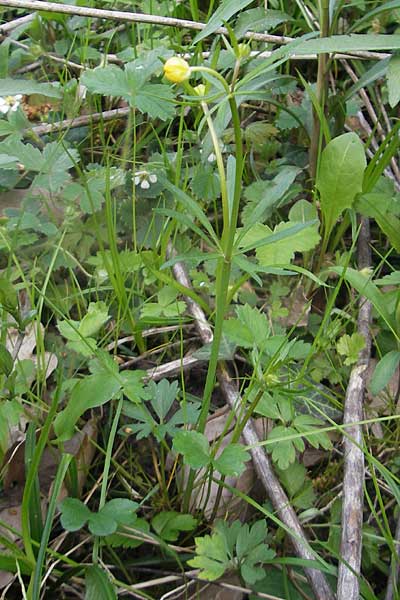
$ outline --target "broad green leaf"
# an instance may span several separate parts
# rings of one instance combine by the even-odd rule
[[[269,9],[271,8],[266,9],[261,6],[253,9],[249,9],[240,14],[235,25],[235,35],[239,38],[243,36],[247,31],[258,32],[264,32],[269,30],[284,22],[291,21],[292,19],[289,15],[279,10]]]
[[[60,88],[51,84],[43,83],[39,83],[33,80],[26,80],[10,78],[0,79],[0,89],[2,96],[14,96],[17,94],[31,95],[29,94],[39,94],[47,97],[56,98],[60,98],[62,94]]]
[[[203,434],[193,430],[189,430],[187,431],[180,431],[174,436],[173,445],[173,450],[178,453],[182,454],[184,457],[184,462],[192,468],[195,469],[207,466],[210,462],[209,443],[207,439]]]
[[[85,596],[85,600],[117,600],[117,593],[107,574],[98,564],[87,566],[85,572],[85,583],[86,587]]]
[[[308,414],[301,414],[296,416],[293,422],[293,425],[299,433],[302,433],[307,440],[314,448],[318,448],[320,446],[326,450],[330,449],[332,445],[330,440],[326,432],[317,433],[323,423],[318,419]],[[293,441],[297,447],[297,441],[295,438]]]
[[[120,389],[120,383],[117,378],[113,377],[106,373],[99,373],[101,374],[90,375],[76,384],[73,389],[69,400],[65,409],[58,414],[54,422],[54,429],[59,441],[65,441],[69,439],[73,436],[75,426],[79,418],[86,410],[103,405],[114,397]]]
[[[152,518],[152,526],[155,531],[163,540],[170,541],[176,541],[178,538],[181,531],[193,531],[197,525],[197,521],[191,514],[182,514],[175,511],[164,511]]]
[[[217,532],[212,535],[206,535],[202,537],[195,538],[196,550],[196,557],[188,561],[189,566],[200,569],[199,576],[203,579],[213,581],[220,578],[229,567],[229,557],[227,556],[225,543],[222,535]]]
[[[400,48],[400,34],[351,34],[349,35],[336,35],[328,37],[314,39],[305,41],[295,47],[295,55],[329,53],[341,52],[339,53],[366,50],[394,50]]]
[[[316,182],[316,186],[320,193],[320,199],[321,209],[324,220],[325,236],[329,236],[337,219],[344,210],[351,207],[357,194],[361,192],[366,161],[363,144],[356,133],[347,133],[333,139],[323,150]]]
[[[108,501],[101,510],[102,513],[110,516],[117,521],[118,524],[129,524],[132,520],[133,515],[134,515],[139,507],[139,504],[126,498],[115,498]]]
[[[109,318],[107,305],[103,302],[99,302],[93,303],[92,301],[89,305],[87,314],[83,318],[80,323],[78,327],[78,332],[84,337],[90,337],[97,333],[100,328],[107,322]]]
[[[236,443],[232,443],[225,447],[220,456],[213,461],[214,467],[223,475],[228,476],[237,477],[244,471],[246,462],[250,460],[250,457],[244,446]]]
[[[268,442],[273,442],[272,444],[267,446],[267,450],[272,453],[272,460],[277,463],[278,467],[282,470],[285,470],[289,465],[295,461],[296,457],[296,448],[300,451],[304,451],[305,447],[304,443],[301,438],[289,439],[284,439],[297,434],[297,430],[291,427],[275,426],[271,431],[268,437]]]
[[[130,99],[131,89],[124,71],[115,65],[111,65],[104,67],[97,67],[92,70],[86,70],[81,77],[81,83],[86,86],[90,92],[106,95],[115,96],[120,96],[128,100]]]
[[[173,117],[175,113],[172,90],[170,86],[163,84],[154,84],[146,81],[146,78],[152,73],[146,74],[145,69],[135,71],[127,65],[124,71],[115,65],[111,65],[106,67],[98,67],[93,70],[85,72],[82,76],[81,81],[92,93],[98,93],[103,95],[116,96],[120,96],[127,100],[132,108],[136,108],[140,111],[148,114],[153,118],[159,118],[163,120]]]
[[[244,227],[243,232],[247,231],[249,227],[258,222],[263,222],[272,215],[272,210],[281,199],[293,183],[300,169],[293,166],[285,166],[272,181],[259,181],[255,182],[246,188],[245,194],[247,203],[243,209],[241,216]]]
[[[3,374],[7,376],[11,374],[13,367],[14,362],[12,356],[3,343],[0,343],[0,374]]]
[[[239,346],[246,348],[252,348],[255,346],[262,350],[270,334],[270,326],[268,322],[267,316],[256,308],[252,308],[247,304],[236,308],[237,318],[233,318],[229,319],[224,322],[224,333]]]
[[[223,0],[217,9],[214,11],[212,16],[205,27],[195,38],[192,44],[197,44],[198,42],[212,34],[233,16],[241,10],[251,4],[252,0]]]
[[[400,351],[390,351],[382,357],[382,358],[377,364],[373,373],[369,387],[372,394],[377,395],[384,389],[394,374],[400,361]]]
[[[349,365],[355,364],[358,359],[360,351],[365,347],[365,340],[363,336],[357,332],[356,332],[351,335],[346,334],[342,335],[339,339],[336,345],[337,352],[341,355],[346,357],[344,364]]]
[[[9,154],[0,154],[0,168],[3,169],[17,169],[18,167],[18,161],[17,157],[8,155]]]
[[[263,239],[268,243],[268,238],[280,234],[288,233],[288,235],[279,240],[269,244],[265,243],[256,249],[256,256],[259,262],[263,266],[267,266],[287,264],[293,259],[296,252],[302,252],[312,250],[318,243],[320,238],[319,234],[314,225],[305,226],[295,233],[290,234],[296,224],[290,221],[278,223],[273,232],[267,225],[258,224],[252,227],[245,239],[248,240],[250,234],[252,240]]]
[[[86,524],[92,513],[88,507],[79,499],[67,497],[60,503],[61,519],[61,526],[68,531],[76,531],[82,528]]]
[[[112,515],[106,510],[102,509],[96,513],[91,513],[91,514],[88,520],[88,527],[90,531],[93,535],[100,536],[105,536],[113,534],[117,529],[118,523],[116,519],[116,514]]]

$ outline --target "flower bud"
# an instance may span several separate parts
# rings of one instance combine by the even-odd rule
[[[170,81],[174,83],[180,83],[189,78],[191,69],[187,61],[180,57],[175,56],[168,59],[164,65],[164,74],[166,78]]]
[[[239,43],[238,46],[237,50],[238,56],[237,58],[240,59],[248,58],[250,54],[250,49],[249,45],[244,43]]]
[[[198,96],[204,96],[206,91],[206,87],[204,84],[200,84],[193,88],[194,93]]]

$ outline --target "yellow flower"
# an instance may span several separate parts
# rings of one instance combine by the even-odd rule
[[[180,83],[189,78],[191,70],[189,65],[185,59],[176,56],[168,59],[164,65],[164,74],[166,78],[170,81],[174,83]]]

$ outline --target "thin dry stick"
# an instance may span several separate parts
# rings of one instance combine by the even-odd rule
[[[359,579],[361,559],[362,542],[363,509],[364,457],[362,446],[362,427],[358,425],[350,425],[344,440],[344,469],[341,546],[340,553],[342,559],[339,565],[337,595],[338,600],[359,600]],[[361,353],[356,365],[352,369],[345,399],[343,425],[361,421],[363,417],[363,402],[368,364],[370,359],[371,343],[370,323],[371,319],[371,303],[361,296],[358,320],[358,332],[365,338],[365,346]],[[367,218],[362,218],[358,244],[358,263],[359,269],[368,268],[371,263],[371,253],[369,243],[369,222]]]
[[[206,24],[189,20],[139,13],[74,6],[63,4],[53,3],[36,0],[0,0],[0,6],[4,6],[12,8],[16,8],[47,11],[89,17],[105,19],[112,19],[127,22],[131,22],[152,24],[162,26],[169,26],[200,31],[206,27]],[[249,31],[243,35],[243,38],[263,42],[277,44],[286,44],[294,41],[294,38],[263,33],[256,33]],[[353,51],[345,55],[349,58],[356,58],[378,60],[390,56],[390,54],[366,51]],[[229,35],[228,30],[224,27],[220,27],[213,33]]]
[[[29,14],[22,17],[20,17],[8,22],[9,23],[0,24],[0,34],[4,34],[8,33],[18,27],[27,23],[28,23],[33,20],[34,16],[34,14]]]
[[[304,560],[315,560],[315,555],[312,551],[297,516],[290,503],[288,498],[274,472],[268,456],[259,445],[259,441],[253,421],[250,419],[243,428],[242,436],[246,444],[251,447],[250,451],[255,469],[280,519],[290,531],[291,539],[297,555]],[[315,569],[305,567],[304,570],[317,600],[334,600],[334,595],[323,573]],[[236,415],[241,405],[241,399],[226,370],[220,369],[218,375],[220,386],[227,402]],[[185,300],[198,328],[199,333],[205,343],[209,343],[212,338],[212,331],[201,308],[188,296]],[[186,287],[191,288],[191,284],[184,265],[178,262],[173,267],[173,272],[177,281]]]
[[[398,585],[400,562],[400,515],[397,522],[395,534],[395,538],[396,550],[392,558],[392,562],[386,591],[385,600],[395,600],[398,596],[393,594],[399,591],[397,585]]]
[[[88,17],[104,19],[111,19],[120,21],[142,23],[183,28],[200,31],[204,29],[206,24],[189,20],[138,13],[112,10],[108,10],[54,3],[37,0],[0,0],[0,6],[60,13]],[[243,37],[254,40],[279,44],[285,44],[294,40],[292,38],[284,36],[247,32]],[[225,27],[221,27],[212,34],[218,33],[228,35],[229,33]]]
[[[120,118],[126,118],[132,109],[129,107],[121,108],[85,115],[48,124],[39,125],[31,128],[24,131],[24,135],[26,136],[32,133],[38,136],[46,135],[53,132],[60,131],[71,128],[75,128],[102,121],[108,121]]]

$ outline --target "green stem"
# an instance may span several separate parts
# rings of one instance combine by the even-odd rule
[[[112,451],[116,434],[122,409],[123,401],[122,395],[118,402],[111,428],[107,445],[103,474],[99,503],[99,510],[102,509],[106,502],[108,479],[112,456]],[[98,562],[99,546],[99,538],[95,537],[92,556],[94,564]]]
[[[318,113],[314,107],[313,114],[313,127],[310,146],[309,157],[309,168],[311,177],[314,181],[317,171],[318,159],[321,142],[321,125]],[[326,99],[327,77],[327,64],[328,54],[319,54],[318,59],[317,84],[316,95],[318,103],[324,113]],[[320,37],[329,37],[329,0],[320,0],[320,25],[321,23]]]
[[[231,111],[235,138],[236,158],[235,181],[231,215],[224,215],[223,230],[221,240],[221,244],[223,251],[223,256],[218,262],[216,278],[216,313],[213,339],[210,358],[204,390],[202,407],[197,425],[197,432],[204,433],[209,411],[212,393],[214,389],[221,340],[225,315],[228,304],[227,304],[233,250],[239,211],[242,181],[243,163],[243,151],[239,111],[233,94],[229,93],[228,99]],[[183,505],[184,513],[188,510],[195,477],[195,472],[191,469],[186,488]]]

